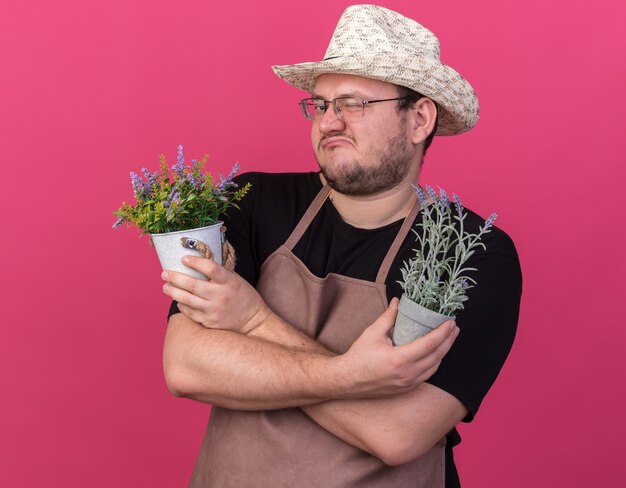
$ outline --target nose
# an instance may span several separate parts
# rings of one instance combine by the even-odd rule
[[[323,133],[330,133],[340,131],[345,128],[345,124],[338,114],[337,115],[332,104],[326,110],[321,116],[316,119],[317,124],[318,122],[319,130]]]

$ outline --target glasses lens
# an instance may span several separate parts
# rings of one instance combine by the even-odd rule
[[[349,116],[360,113],[363,113],[364,104],[362,98],[352,97],[342,97],[340,98],[336,98],[334,102],[338,112],[343,116]]]
[[[308,99],[304,99],[300,101],[300,105],[304,116],[308,119],[312,119],[319,115],[324,113],[326,108],[325,100],[317,99],[310,98]]]

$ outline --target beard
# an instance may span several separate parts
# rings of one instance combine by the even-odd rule
[[[397,186],[406,178],[411,168],[413,159],[407,147],[407,139],[405,134],[399,133],[388,141],[387,145],[370,156],[377,164],[365,164],[356,159],[344,165],[322,164],[316,154],[320,170],[332,189],[343,194],[353,196],[369,196],[378,194]]]

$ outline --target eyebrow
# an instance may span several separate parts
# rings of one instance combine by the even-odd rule
[[[364,95],[356,93],[343,93],[333,98],[352,97],[358,97],[363,99],[367,99]],[[314,98],[325,99],[324,97],[320,95],[313,92],[309,94],[312,96],[310,97]]]

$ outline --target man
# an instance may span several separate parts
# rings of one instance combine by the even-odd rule
[[[411,257],[414,240],[411,231],[419,210],[414,191],[423,157],[433,134],[450,135],[467,131],[477,122],[477,100],[469,84],[452,69],[440,64],[438,39],[429,31],[401,14],[373,5],[349,6],[340,19],[324,61],[273,68],[280,77],[311,94],[300,103],[304,114],[312,123],[312,143],[321,173],[241,175],[239,182],[252,182],[250,193],[228,219],[228,237],[238,253],[237,274],[201,257],[187,257],[184,264],[205,274],[210,281],[200,281],[172,271],[163,273],[165,293],[174,299],[164,347],[164,366],[167,384],[174,393],[214,405],[191,483],[193,487],[347,487],[459,487],[451,449],[461,440],[453,426],[472,419],[505,360],[515,335],[521,287],[519,265],[513,244],[503,232],[495,228],[485,241],[488,250],[474,256],[476,287],[470,291],[466,308],[457,315],[459,327],[452,321],[410,344],[395,348],[388,337],[396,316],[401,263]],[[476,230],[484,221],[471,211],[466,225]]]

